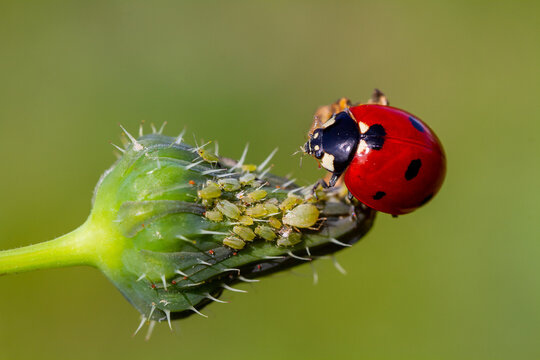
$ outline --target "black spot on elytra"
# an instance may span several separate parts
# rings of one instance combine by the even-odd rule
[[[419,205],[420,206],[424,205],[426,203],[432,199],[434,195],[433,193],[432,193],[427,196],[427,197],[423,199]]]
[[[386,132],[383,126],[379,124],[375,124],[370,126],[368,130],[363,134],[361,135],[361,139],[363,139],[366,143],[370,149],[381,150],[383,146],[385,140]]]
[[[416,159],[411,161],[405,173],[405,178],[407,181],[411,180],[417,176],[419,171],[421,167],[421,161],[420,159]]]
[[[379,191],[372,197],[375,200],[379,200],[383,198],[386,194],[385,192]]]
[[[415,129],[421,132],[425,132],[425,130],[423,126],[418,120],[411,116],[409,116],[409,120]]]

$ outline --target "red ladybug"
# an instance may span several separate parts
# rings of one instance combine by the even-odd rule
[[[321,166],[332,173],[328,186],[334,186],[339,177],[343,174],[345,183],[351,194],[360,201],[373,209],[394,215],[409,213],[429,201],[439,190],[444,180],[446,169],[446,158],[441,144],[434,132],[417,117],[401,109],[377,104],[365,104],[348,108],[333,116],[310,134],[310,138],[304,146],[304,151],[320,160]]]

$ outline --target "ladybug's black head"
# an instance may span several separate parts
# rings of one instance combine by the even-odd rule
[[[304,152],[314,156],[321,161],[321,166],[331,172],[338,175],[345,171],[354,156],[360,139],[360,132],[356,121],[345,111],[335,115],[322,125],[322,127],[315,130],[308,141],[304,146]]]

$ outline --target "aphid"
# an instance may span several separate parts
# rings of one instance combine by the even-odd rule
[[[246,226],[254,225],[253,224],[254,222],[252,218],[246,215],[243,215],[239,217],[238,222],[243,225]]]
[[[243,249],[245,247],[246,243],[241,239],[235,236],[228,236],[230,237],[226,237],[223,241],[223,244],[237,250]]]
[[[279,206],[279,208],[283,211],[288,211],[290,210],[296,206],[303,203],[304,201],[303,199],[298,196],[290,194]]]
[[[266,210],[268,214],[276,214],[280,213],[280,209],[273,203],[269,202],[265,202],[263,205]]]
[[[253,172],[257,170],[257,165],[251,164],[245,164],[240,168],[245,172]]]
[[[293,246],[301,242],[302,234],[300,233],[294,232],[292,231],[287,233],[287,236],[282,236],[277,240],[276,244],[279,246],[287,247],[288,246]]]
[[[277,236],[271,227],[264,225],[260,225],[255,228],[255,234],[256,234],[262,238],[267,241],[271,241],[276,240]]]
[[[263,199],[267,196],[267,192],[264,190],[260,189],[249,192],[246,196],[246,199],[251,203],[259,201]]]
[[[218,182],[219,187],[225,191],[230,192],[239,190],[241,186],[240,182],[237,179],[233,178],[225,178],[223,179],[219,179]]]
[[[282,223],[276,218],[274,217],[270,217],[268,220],[269,225],[274,228],[276,229],[280,229],[282,227]]]
[[[245,214],[251,217],[256,218],[260,218],[265,216],[269,213],[268,212],[265,207],[261,204],[259,204],[249,207],[245,210]]]
[[[301,204],[294,208],[290,211],[284,215],[282,220],[284,224],[299,228],[308,228],[312,226],[316,223],[319,218],[319,210],[315,205],[311,204]]]
[[[232,203],[227,200],[222,200],[217,203],[216,208],[218,210],[224,215],[232,219],[239,219],[241,213],[239,209],[236,205]]]
[[[256,235],[249,227],[241,226],[234,226],[233,228],[233,232],[241,238],[242,240],[247,241],[253,241]]]
[[[246,173],[239,178],[240,183],[245,186],[248,185],[256,179],[256,177],[254,174],[250,173]]]
[[[343,173],[345,184],[354,197],[366,205],[376,210],[396,215],[408,213],[425,204],[436,194],[442,185],[446,170],[446,159],[441,143],[433,131],[417,117],[403,110],[380,104],[366,104],[347,108],[315,127],[304,147],[304,152],[312,155],[320,161],[320,165],[332,174],[328,186],[333,187]]]
[[[212,182],[208,182],[208,183],[205,187],[198,191],[198,196],[202,199],[210,199],[219,198],[221,195],[221,190],[216,183]]]
[[[219,211],[214,210],[210,210],[205,212],[205,217],[212,221],[216,222],[220,222],[223,221],[223,214]]]

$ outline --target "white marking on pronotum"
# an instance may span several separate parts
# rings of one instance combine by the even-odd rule
[[[125,153],[126,150],[115,144],[111,142],[110,144],[114,147],[119,151],[122,153]]]
[[[156,324],[156,322],[157,321],[153,320],[151,322],[150,320],[149,327],[147,333],[145,337],[145,341],[148,341],[150,339],[153,332],[154,328]]]
[[[260,171],[262,171],[271,160],[275,154],[278,150],[277,146],[267,157],[257,168]]]
[[[179,274],[185,277],[189,277],[187,274],[178,269],[174,271],[176,272],[175,273]]]
[[[205,160],[201,160],[199,161],[198,161],[186,166],[185,169],[188,170],[202,163]]]
[[[333,263],[335,267],[338,271],[344,275],[348,274],[347,273],[347,272],[338,262],[335,256],[331,256]]]
[[[313,262],[310,263],[311,267],[313,276],[313,284],[316,285],[318,284],[318,274],[313,263]]]
[[[335,116],[333,116],[325,122],[322,126],[323,129],[328,127],[334,124],[335,122]]]
[[[229,286],[225,284],[222,284],[222,287],[225,289],[235,292],[243,293],[247,293],[247,291],[245,290],[237,289]]]
[[[170,310],[163,310],[166,316],[170,330],[172,331],[172,326],[171,321]]]
[[[208,318],[208,316],[204,314],[199,311],[194,307],[191,307],[190,310],[191,310],[197,314],[203,317]]]
[[[243,166],[245,159],[246,158],[249,146],[249,143],[247,143],[245,147],[241,157],[237,163],[232,167],[229,170],[229,172],[232,172],[234,170]]]
[[[224,301],[219,299],[212,296],[208,293],[205,294],[206,298],[207,298],[213,301],[220,303],[229,303],[228,301]]]
[[[249,279],[242,276],[238,276],[238,279],[244,282],[251,283],[260,282],[260,280],[256,279]]]
[[[158,131],[157,133],[159,134],[163,134],[162,133],[164,129],[167,124],[167,121],[164,121],[162,125]]]
[[[322,156],[321,163],[322,167],[331,172],[335,171],[334,170],[334,156],[328,153],[324,153],[323,158]]]
[[[137,282],[140,281],[146,277],[146,273],[142,273],[144,274],[140,274],[142,275],[136,280]]]
[[[229,233],[225,232],[212,231],[206,230],[202,229],[204,230],[200,230],[200,234],[205,234],[222,235],[229,235]]]
[[[133,148],[135,151],[139,151],[144,149],[144,147],[121,125],[120,126],[121,128],[128,137],[132,143],[133,144]]]
[[[296,255],[289,250],[289,251],[286,253],[290,256],[296,259],[307,261],[311,261],[313,259],[309,258],[301,257],[297,255]]]
[[[138,335],[136,334],[141,330],[145,323],[146,323],[147,319],[144,315],[141,315],[141,321],[132,336]]]
[[[353,245],[345,243],[344,243],[334,238],[330,238],[329,241],[335,244],[345,247],[350,247]]]
[[[165,275],[164,274],[161,276],[161,280],[162,280],[165,291],[167,291],[167,284]]]
[[[178,144],[177,145],[181,143],[183,139],[184,135],[186,131],[186,128],[184,128],[181,133],[177,136],[174,142],[174,144]]]

